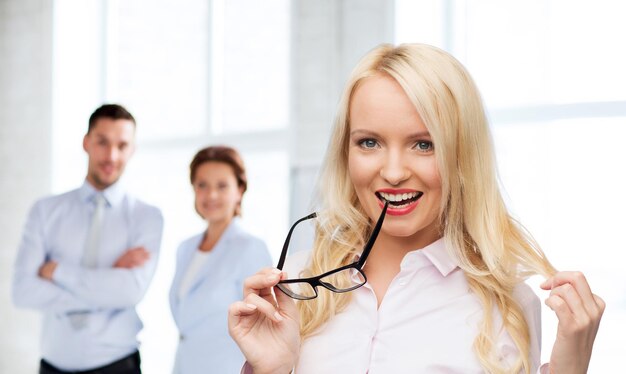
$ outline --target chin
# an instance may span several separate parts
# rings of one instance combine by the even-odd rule
[[[99,176],[100,181],[101,181],[107,184],[112,184],[116,182],[119,178],[119,174],[115,173],[108,173]]]
[[[408,237],[418,235],[431,235],[433,230],[431,225],[420,225],[419,223],[408,221],[391,222],[391,220],[384,223],[382,230],[389,235],[399,237]]]
[[[210,222],[218,222],[225,221],[228,219],[227,216],[226,216],[222,214],[207,214],[205,219]]]
[[[109,187],[119,180],[116,178],[99,178],[94,181],[103,189],[105,189]]]
[[[383,227],[383,232],[392,237],[401,237],[405,238],[410,237],[414,235],[419,234],[419,230],[417,231],[406,228],[394,228],[386,229],[386,231]]]

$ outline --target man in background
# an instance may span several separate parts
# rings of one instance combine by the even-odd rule
[[[88,372],[124,374],[141,373],[137,334],[143,326],[134,308],[145,294],[156,267],[162,232],[163,220],[160,210],[127,194],[119,180],[134,151],[136,122],[132,115],[122,106],[109,104],[97,108],[90,118],[88,130],[83,140],[83,147],[88,156],[88,169],[85,181],[80,188],[62,194],[41,199],[32,207],[26,222],[16,261],[12,291],[14,303],[19,307],[33,308],[43,312],[43,330],[41,336],[41,353],[40,374],[77,373]]]

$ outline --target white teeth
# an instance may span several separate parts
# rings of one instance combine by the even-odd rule
[[[384,199],[391,202],[396,202],[415,198],[418,194],[418,192],[405,193],[401,194],[392,194],[381,192],[380,191],[380,196]]]

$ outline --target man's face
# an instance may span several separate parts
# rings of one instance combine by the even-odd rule
[[[135,125],[131,120],[121,119],[101,118],[97,120],[89,133],[85,135],[83,142],[83,147],[89,157],[87,179],[97,190],[102,190],[110,186],[119,180],[127,163],[135,150],[134,139]]]

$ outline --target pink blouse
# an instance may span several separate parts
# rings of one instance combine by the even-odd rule
[[[484,312],[479,300],[470,290],[465,275],[440,239],[425,248],[407,253],[402,261],[400,271],[392,281],[379,307],[373,290],[368,283],[353,292],[351,304],[322,327],[319,332],[303,341],[295,370],[297,374],[335,373],[353,374],[424,373],[484,373],[483,369],[472,348]],[[519,284],[514,291],[514,296],[521,307],[529,327],[531,372],[548,373],[548,364],[540,368],[541,320],[541,306],[538,298],[526,284]],[[494,307],[493,314],[493,325],[496,332],[496,351],[504,369],[514,363],[519,353],[509,334],[503,329],[500,312]],[[285,269],[292,277],[303,269],[308,258],[308,253],[299,252],[289,258]]]

